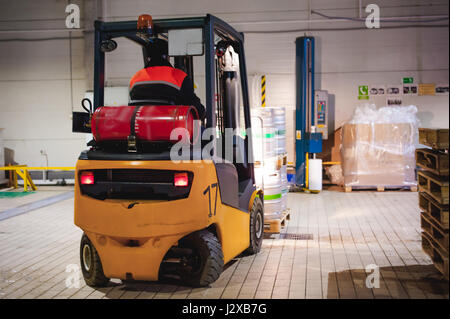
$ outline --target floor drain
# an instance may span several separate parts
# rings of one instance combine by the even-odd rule
[[[301,240],[312,240],[313,238],[313,234],[301,234],[285,233],[281,233],[280,235],[280,239],[284,239]]]

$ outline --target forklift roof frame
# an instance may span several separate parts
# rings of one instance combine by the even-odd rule
[[[247,76],[243,42],[244,38],[243,34],[238,32],[228,24],[222,20],[212,15],[208,15],[201,17],[166,19],[159,19],[153,20],[154,27],[156,33],[166,32],[171,29],[202,28],[205,48],[204,52],[205,60],[206,101],[205,105],[206,111],[206,127],[216,127],[216,113],[214,100],[215,88],[215,70],[214,57],[215,53],[214,44],[214,32],[217,31],[222,35],[239,44],[240,66],[240,71],[242,83],[242,100],[244,104],[245,123],[246,128],[250,128],[250,111]],[[100,48],[102,41],[120,37],[125,37],[133,41],[142,46],[146,44],[144,40],[137,36],[137,20],[133,21],[105,22],[97,20],[95,24],[94,71],[94,110],[99,107],[104,105],[105,69],[105,53]]]

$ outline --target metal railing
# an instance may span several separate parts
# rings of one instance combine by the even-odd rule
[[[21,177],[24,183],[24,191],[28,191],[29,187],[32,190],[37,190],[37,188],[30,176],[29,171],[32,170],[53,170],[68,171],[75,170],[75,167],[29,167],[25,165],[12,165],[10,166],[0,167],[0,170],[7,171],[12,171],[12,176],[10,175],[11,186],[14,188],[18,188],[18,176]]]

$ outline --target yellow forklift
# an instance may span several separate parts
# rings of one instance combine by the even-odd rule
[[[206,116],[203,129],[210,129],[216,133],[208,139],[197,138],[202,148],[210,144],[209,158],[197,160],[193,144],[188,160],[171,161],[170,151],[174,141],[146,140],[133,136],[132,140],[114,140],[107,143],[94,138],[88,145],[89,149],[81,153],[76,165],[74,218],[75,224],[83,230],[80,249],[80,260],[83,276],[89,286],[99,287],[107,285],[110,279],[157,281],[166,276],[179,278],[184,284],[197,287],[210,285],[219,277],[225,264],[242,253],[255,254],[261,250],[264,225],[263,194],[255,185],[250,125],[250,114],[243,35],[215,16],[153,20],[147,15],[141,15],[137,21],[109,22],[95,21],[94,85],[93,108],[84,107],[88,112],[73,112],[73,131],[89,133],[94,125],[94,118],[107,108],[104,104],[105,86],[105,55],[118,47],[116,38],[125,38],[142,47],[144,64],[154,38],[167,39],[170,58],[176,68],[183,70],[194,81],[194,67],[200,64],[198,74],[205,74],[195,79],[198,87],[203,87]],[[143,101],[130,101],[128,106],[110,108],[113,113],[129,107],[137,107],[141,110],[150,110],[150,115],[174,107],[174,101],[149,100]],[[221,142],[228,128],[238,132],[232,139],[232,160],[224,159],[226,144]],[[160,121],[156,124],[154,132],[169,121]],[[224,61],[227,54],[233,58]],[[129,132],[134,130],[129,123]]]

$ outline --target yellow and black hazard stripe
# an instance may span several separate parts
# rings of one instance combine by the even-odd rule
[[[261,106],[264,107],[266,106],[265,98],[266,86],[266,77],[264,74],[261,78]]]

